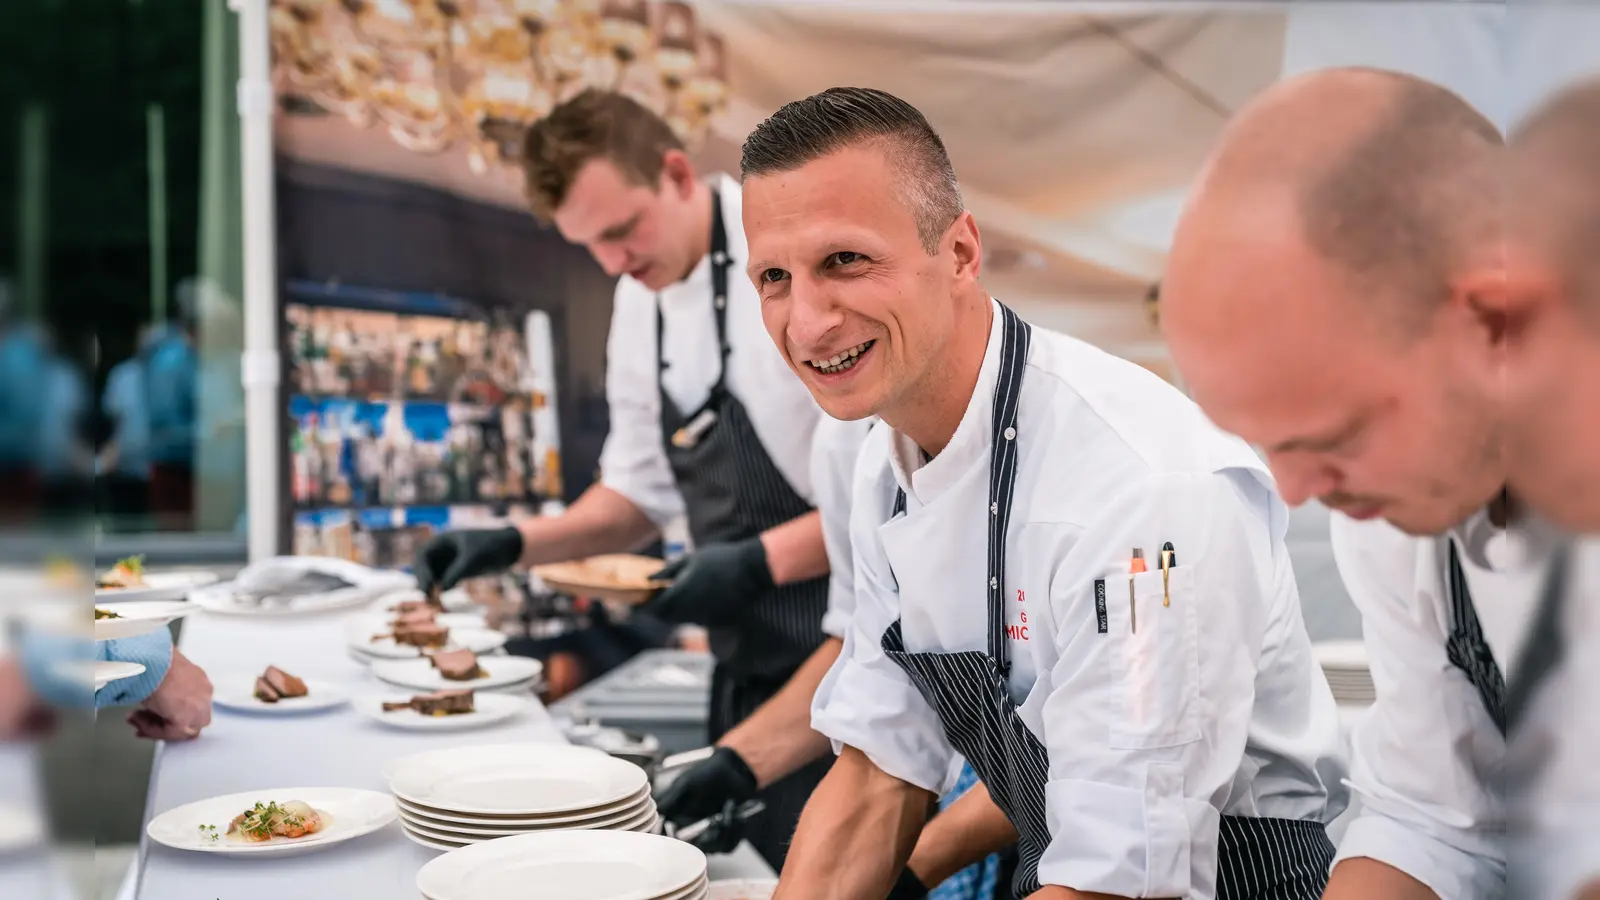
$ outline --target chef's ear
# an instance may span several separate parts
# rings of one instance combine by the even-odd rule
[[[1501,352],[1517,347],[1526,335],[1531,325],[1543,317],[1551,314],[1560,300],[1561,286],[1552,273],[1539,266],[1523,264],[1509,266],[1462,280],[1453,285],[1452,301],[1470,316],[1473,329],[1483,337],[1486,346]]]
[[[949,227],[944,239],[950,243],[956,266],[954,273],[957,279],[977,280],[980,272],[983,258],[981,237],[975,219],[969,211],[963,211]]]
[[[683,150],[669,149],[664,153],[662,173],[662,189],[676,193],[679,199],[686,200],[692,197],[698,180],[694,164]]]

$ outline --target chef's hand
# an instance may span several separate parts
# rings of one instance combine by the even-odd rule
[[[652,579],[671,580],[672,584],[642,608],[667,623],[715,626],[737,623],[755,596],[772,589],[774,585],[765,550],[760,537],[732,543],[711,545],[677,560],[653,575]]]
[[[663,819],[681,828],[725,811],[730,806],[737,807],[757,794],[758,785],[756,776],[739,754],[729,747],[718,747],[712,756],[681,773],[662,794],[657,803],[658,810]],[[723,827],[713,827],[694,843],[708,852],[731,852],[742,838],[742,828],[735,822]],[[712,849],[726,843],[726,849]]]
[[[465,579],[484,575],[499,574],[512,568],[522,556],[525,542],[518,528],[509,526],[497,529],[449,531],[434,537],[416,554],[413,569],[420,590],[427,593],[436,588],[441,591],[452,589]]]
[[[170,668],[159,686],[129,718],[140,737],[159,740],[176,741],[192,739],[211,722],[213,686],[204,672],[174,648]]]

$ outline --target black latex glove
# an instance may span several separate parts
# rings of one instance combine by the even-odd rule
[[[727,747],[718,747],[711,757],[687,769],[674,779],[657,800],[658,810],[663,819],[679,827],[687,826],[724,811],[729,803],[737,806],[754,797],[758,789],[756,776],[738,753]]]
[[[739,621],[751,602],[759,595],[772,589],[774,584],[763,545],[758,537],[732,543],[711,545],[674,561],[652,576],[653,579],[669,580],[673,583],[642,608],[667,623],[712,626],[733,624]]]
[[[903,869],[898,880],[887,896],[886,900],[925,900],[930,890],[908,867]]]
[[[435,588],[441,591],[452,589],[464,579],[505,572],[514,566],[523,553],[524,543],[520,531],[513,526],[499,529],[451,531],[435,536],[416,555],[413,570],[419,588],[426,593]]]

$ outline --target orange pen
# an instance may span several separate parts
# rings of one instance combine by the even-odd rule
[[[1130,601],[1130,621],[1131,631],[1136,633],[1137,628],[1134,579],[1134,575],[1148,571],[1142,548],[1133,548],[1129,571]]]

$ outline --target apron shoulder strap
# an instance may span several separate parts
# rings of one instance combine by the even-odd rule
[[[728,250],[727,234],[720,201],[720,191],[712,189],[710,269],[712,281],[712,304],[718,344],[718,375],[712,389],[714,393],[725,386],[727,362],[731,349],[727,334],[728,274],[732,262]],[[664,319],[660,292],[656,296],[656,349],[658,365],[658,375],[667,368],[663,350],[664,340]]]
[[[988,519],[988,579],[989,651],[998,664],[1002,678],[1010,678],[1010,647],[1005,624],[1004,581],[1006,569],[1006,541],[1016,477],[1019,400],[1031,341],[1031,327],[1003,304],[998,304],[1002,322],[1000,361],[993,402]]]
[[[1506,733],[1506,691],[1503,675],[1484,636],[1454,538],[1445,537],[1444,541],[1447,547],[1447,583],[1450,619],[1450,632],[1447,649],[1450,662],[1463,671],[1477,690],[1486,709],[1502,734]]]

